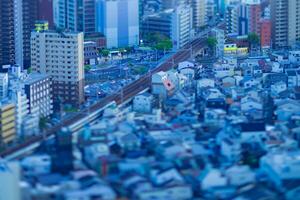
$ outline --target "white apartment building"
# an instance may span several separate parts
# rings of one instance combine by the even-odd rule
[[[37,109],[38,116],[41,117],[46,117],[50,116],[53,112],[53,99],[50,76],[48,75],[43,74],[31,73],[26,79],[24,83],[25,85],[25,92],[29,101],[29,110],[31,114],[35,114],[35,109]]]
[[[230,34],[237,35],[238,33],[238,20],[239,16],[238,11],[238,5],[234,4],[233,5],[229,5],[226,10],[225,18],[226,22],[226,34]]]
[[[224,54],[225,39],[225,35],[224,30],[216,28],[214,28],[213,30],[212,28],[212,33],[213,37],[215,37],[217,41],[216,49],[215,53],[216,51],[216,56],[218,57],[222,57]]]
[[[188,44],[191,38],[191,30],[193,30],[193,12],[191,6],[181,5],[176,8],[172,14],[172,31],[171,36],[173,43],[173,49],[176,50],[181,48],[185,45]]]
[[[29,102],[23,89],[21,88],[14,88],[13,90],[12,88],[11,95],[12,101],[15,105],[16,113],[16,123],[17,135],[24,135],[27,134],[23,132],[23,123],[24,123],[26,118],[29,113],[29,106],[28,104]],[[39,123],[37,120],[37,124]]]
[[[31,39],[31,59],[32,71],[38,73],[50,75],[52,79],[54,101],[63,104],[68,104],[77,107],[84,102],[84,42],[83,33],[67,32],[62,32],[60,33],[52,31],[44,31],[42,32],[32,32]]]

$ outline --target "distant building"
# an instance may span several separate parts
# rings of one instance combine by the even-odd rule
[[[53,94],[55,102],[65,103],[77,107],[84,102],[84,65],[84,48],[83,33],[65,32],[60,33],[52,31],[44,31],[40,32],[32,32],[31,44],[32,66],[32,71],[38,73],[50,75],[52,79],[53,89]]]
[[[106,48],[106,39],[104,35],[100,33],[97,33],[93,34],[85,35],[85,36],[84,40],[88,42],[88,41],[92,41],[96,43],[96,46],[98,50],[103,49],[101,48]]]
[[[139,44],[139,4],[138,0],[96,0],[96,14],[97,12],[96,21],[96,28],[97,32],[101,32],[106,36],[107,44],[107,48],[111,48],[116,47],[114,48],[122,47],[135,46]]]
[[[87,65],[94,65],[98,64],[98,54],[97,43],[92,41],[87,41],[85,42],[84,43],[84,64]]]
[[[193,28],[192,8],[189,6],[182,6],[177,7],[176,9],[168,9],[156,14],[150,15],[144,18],[142,25],[142,29],[143,33],[159,33],[164,35],[171,39],[173,46],[174,51],[181,48],[189,42],[191,38],[191,32]]]

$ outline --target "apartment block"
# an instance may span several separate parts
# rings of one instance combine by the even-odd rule
[[[273,0],[275,1],[270,1],[271,5],[271,11],[272,33],[272,44],[274,48],[280,48],[293,45],[298,41],[300,40],[300,0]]]
[[[8,143],[12,141],[16,136],[16,120],[15,116],[16,114],[15,105],[12,103],[6,102],[2,102],[0,105],[0,143]]]
[[[84,44],[83,33],[69,32],[41,31],[43,32],[32,32],[31,43],[31,53],[32,71],[38,73],[50,75],[52,80],[54,101],[63,104],[69,104],[78,108],[84,101]]]
[[[39,108],[37,110],[39,117],[46,117],[50,116],[53,112],[53,98],[51,85],[51,77],[48,75],[43,74],[31,73],[25,81],[24,84],[25,89],[25,93],[29,102],[29,112],[31,113],[35,112],[35,108]]]

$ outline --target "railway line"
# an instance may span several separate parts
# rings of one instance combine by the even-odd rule
[[[71,117],[63,120],[58,124],[48,129],[40,135],[31,138],[22,143],[15,146],[10,147],[0,153],[0,157],[11,159],[17,158],[20,155],[26,151],[36,148],[40,142],[47,138],[54,136],[56,133],[64,127],[67,127],[73,132],[77,131],[84,126],[84,123],[91,122],[100,117],[101,111],[105,109],[111,102],[115,102],[119,105],[125,101],[130,99],[140,92],[150,87],[151,83],[151,76],[156,73],[160,71],[167,71],[174,67],[179,63],[188,59],[205,45],[206,39],[204,38],[197,38],[186,45],[180,50],[175,54],[142,77],[130,84],[124,87],[116,93],[106,97],[98,102],[82,110]]]

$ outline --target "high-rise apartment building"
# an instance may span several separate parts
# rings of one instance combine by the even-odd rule
[[[258,36],[260,33],[260,22],[259,24],[262,15],[261,8],[261,1],[259,0],[244,0],[239,7],[239,22],[238,20],[239,32],[238,30],[239,35],[246,35],[250,33],[256,33]]]
[[[83,33],[67,32],[41,31],[43,32],[32,32],[31,41],[31,56],[32,70],[35,72],[50,75],[52,79],[54,102],[66,103],[77,107],[84,102],[84,42]]]
[[[191,5],[191,6],[193,10],[193,27],[195,28],[199,28],[205,26],[207,21],[206,16],[207,18],[207,11],[206,13],[207,5],[207,1],[205,0],[192,0]]]
[[[260,24],[260,39],[261,47],[264,48],[270,48],[271,46],[271,26],[272,28],[271,20],[266,18],[262,18],[264,19],[261,19]]]
[[[14,1],[12,0],[1,0],[0,3],[0,69],[2,69],[2,66],[5,65],[9,64],[13,64],[15,63],[15,59],[14,28]]]
[[[300,0],[274,0],[270,1],[271,5],[271,12],[272,34],[272,42],[273,48],[279,48],[293,45],[298,41],[300,40]]]
[[[192,8],[188,5],[181,5],[183,6],[178,6],[175,10],[172,15],[172,37],[171,37],[173,41],[173,49],[177,49],[181,48],[189,42],[191,38],[191,31],[193,28],[193,17]]]
[[[288,31],[288,45],[291,46],[295,44],[295,42],[300,41],[300,0],[289,0],[288,7],[288,26],[289,24]]]
[[[235,4],[231,5],[229,5],[226,9],[225,22],[226,20],[226,34],[228,34],[237,35],[239,32],[239,22],[238,24],[239,18],[239,6]]]
[[[121,47],[134,46],[139,44],[139,0],[97,0],[96,4],[97,12],[96,21],[97,31],[102,33],[106,36],[107,42],[107,48],[117,47]]]
[[[52,26],[52,0],[1,0],[0,3],[0,68],[4,65],[12,65],[17,64],[26,69],[26,68],[30,67],[30,41],[31,31],[33,30],[35,22],[40,19],[47,20]]]
[[[262,16],[261,4],[261,0],[247,0],[246,3],[248,15],[248,29],[249,33],[256,33],[258,36],[260,33],[260,20]]]

